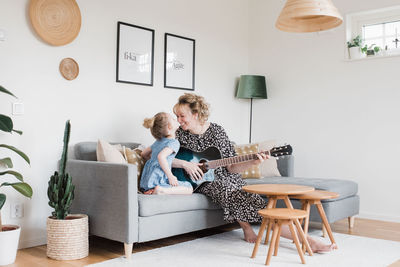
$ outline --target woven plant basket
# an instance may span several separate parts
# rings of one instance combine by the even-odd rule
[[[88,256],[89,249],[88,246],[88,216],[83,214],[75,214],[67,216],[64,220],[55,219],[51,217],[47,217],[47,257],[57,260],[71,260],[80,259]]]

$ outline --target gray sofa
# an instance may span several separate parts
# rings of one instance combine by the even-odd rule
[[[96,162],[96,142],[82,142],[74,146],[75,159],[69,159],[67,165],[67,171],[71,174],[75,188],[75,198],[71,209],[71,213],[83,213],[88,215],[90,225],[89,229],[91,234],[124,243],[126,256],[130,258],[133,243],[149,241],[226,224],[222,219],[223,215],[221,208],[204,195],[195,193],[191,195],[151,195],[137,194],[137,169],[135,165]],[[356,183],[348,180],[330,179],[301,178],[293,177],[293,156],[288,156],[283,159],[278,160],[278,166],[282,177],[269,177],[258,179],[246,179],[248,184],[267,183],[283,183],[313,186],[317,189],[332,191],[339,193],[339,198],[322,202],[328,219],[330,223],[346,218],[352,218],[359,213],[359,198],[357,194],[358,187]],[[319,222],[320,218],[314,206],[311,211],[310,220]],[[123,145],[133,148],[139,145],[134,143],[123,143]],[[293,206],[299,209],[300,203],[296,200],[292,200]]]

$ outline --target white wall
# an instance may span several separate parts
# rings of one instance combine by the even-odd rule
[[[397,195],[400,184],[399,174],[400,126],[398,122],[400,111],[399,69],[400,57],[376,59],[348,62],[344,60],[345,42],[345,25],[324,33],[300,34],[286,33],[275,29],[275,22],[284,4],[283,0],[277,1],[251,0],[249,9],[250,15],[250,72],[266,75],[269,99],[264,102],[256,102],[254,109],[255,139],[275,138],[293,145],[295,157],[295,175],[302,177],[312,177],[350,179],[358,183],[361,201],[360,216],[373,219],[400,221],[400,202]],[[374,1],[352,0],[333,0],[343,16],[348,13],[391,6],[398,4],[397,0]]]
[[[0,84],[18,96],[25,106],[25,115],[13,117],[16,127],[24,131],[23,136],[10,136],[0,132],[1,143],[14,144],[31,157],[31,167],[26,167],[18,157],[14,158],[18,170],[24,173],[26,180],[33,186],[34,196],[30,201],[19,195],[11,189],[5,189],[9,199],[2,210],[3,222],[22,225],[21,248],[45,243],[45,222],[51,211],[47,204],[47,183],[51,174],[56,170],[56,164],[61,154],[64,123],[69,118],[72,122],[71,145],[77,142],[102,139],[112,141],[135,141],[149,145],[153,140],[149,132],[141,126],[144,117],[153,115],[159,111],[171,111],[178,97],[186,91],[163,88],[163,43],[165,31],[196,39],[196,93],[205,96],[212,108],[211,120],[223,124],[232,139],[242,141],[247,140],[247,132],[236,126],[236,121],[246,121],[248,116],[248,102],[236,100],[234,96],[236,78],[248,71],[248,3],[244,0],[199,0],[149,0],[145,1],[121,0],[77,0],[82,16],[82,26],[78,37],[70,44],[55,48],[43,42],[32,29],[27,14],[29,0],[2,0],[0,4],[0,28],[6,31],[6,42],[0,42]],[[115,83],[117,20],[154,29],[155,33],[154,87]],[[60,61],[66,57],[72,57],[79,63],[80,73],[76,80],[68,81],[61,77],[58,69]],[[25,216],[19,220],[10,218],[10,203],[21,202],[25,205]],[[11,99],[1,95],[0,113],[11,114]]]

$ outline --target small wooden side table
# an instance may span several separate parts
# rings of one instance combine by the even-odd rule
[[[322,205],[321,200],[328,199],[333,199],[339,197],[339,193],[320,190],[316,190],[311,192],[303,194],[298,195],[294,195],[293,198],[299,199],[302,203],[302,209],[306,211],[308,215],[310,215],[310,208],[312,204],[316,205],[316,207],[322,220],[324,226],[332,243],[337,245],[335,241],[328,221]],[[304,232],[306,236],[308,232],[309,223],[309,216],[305,218]],[[304,246],[303,249],[304,251]]]
[[[288,225],[292,235],[302,263],[305,264],[305,259],[293,223],[295,219],[302,219],[307,217],[308,215],[306,211],[302,210],[286,208],[274,208],[272,209],[263,209],[258,212],[263,218],[267,218],[275,222],[274,232],[273,233],[270,246],[269,248],[265,265],[269,265],[271,258],[273,249],[274,251],[274,256],[277,256],[279,244],[281,229],[282,225]]]
[[[293,207],[288,196],[304,194],[314,191],[313,187],[297,185],[285,184],[255,184],[251,185],[243,186],[243,190],[247,192],[254,193],[262,195],[266,195],[269,199],[266,209],[270,209],[275,207],[278,199],[283,199],[288,209],[293,209]],[[252,254],[252,259],[256,256],[258,249],[260,243],[264,232],[268,222],[268,218],[263,218],[262,222]],[[305,236],[302,228],[300,224],[298,219],[293,219],[294,223],[298,231],[301,238],[302,238],[309,255],[313,255],[311,248]],[[266,232],[269,233],[269,231]]]

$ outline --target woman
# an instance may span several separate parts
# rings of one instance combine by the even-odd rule
[[[248,242],[255,243],[257,236],[249,223],[261,222],[262,218],[257,211],[266,207],[266,203],[259,195],[246,192],[241,189],[246,184],[241,177],[240,173],[253,165],[257,165],[264,161],[268,157],[261,152],[256,160],[229,165],[225,167],[214,169],[215,180],[210,183],[205,183],[201,185],[197,192],[204,194],[220,205],[224,212],[224,221],[231,222],[237,221],[244,232],[244,239]],[[194,94],[186,93],[179,98],[178,102],[174,107],[174,112],[180,125],[176,133],[176,137],[180,143],[181,147],[187,148],[193,151],[203,151],[210,147],[215,147],[219,149],[223,158],[235,156],[235,151],[233,146],[223,128],[217,124],[208,122],[209,108],[203,97]],[[190,176],[194,180],[202,179],[203,173],[199,167],[200,164],[186,161],[174,158],[172,166],[176,168],[183,168]],[[322,244],[321,242],[308,238],[311,247],[314,252],[325,252],[331,250],[331,246]],[[292,239],[289,228],[284,226],[281,232],[283,237]]]

